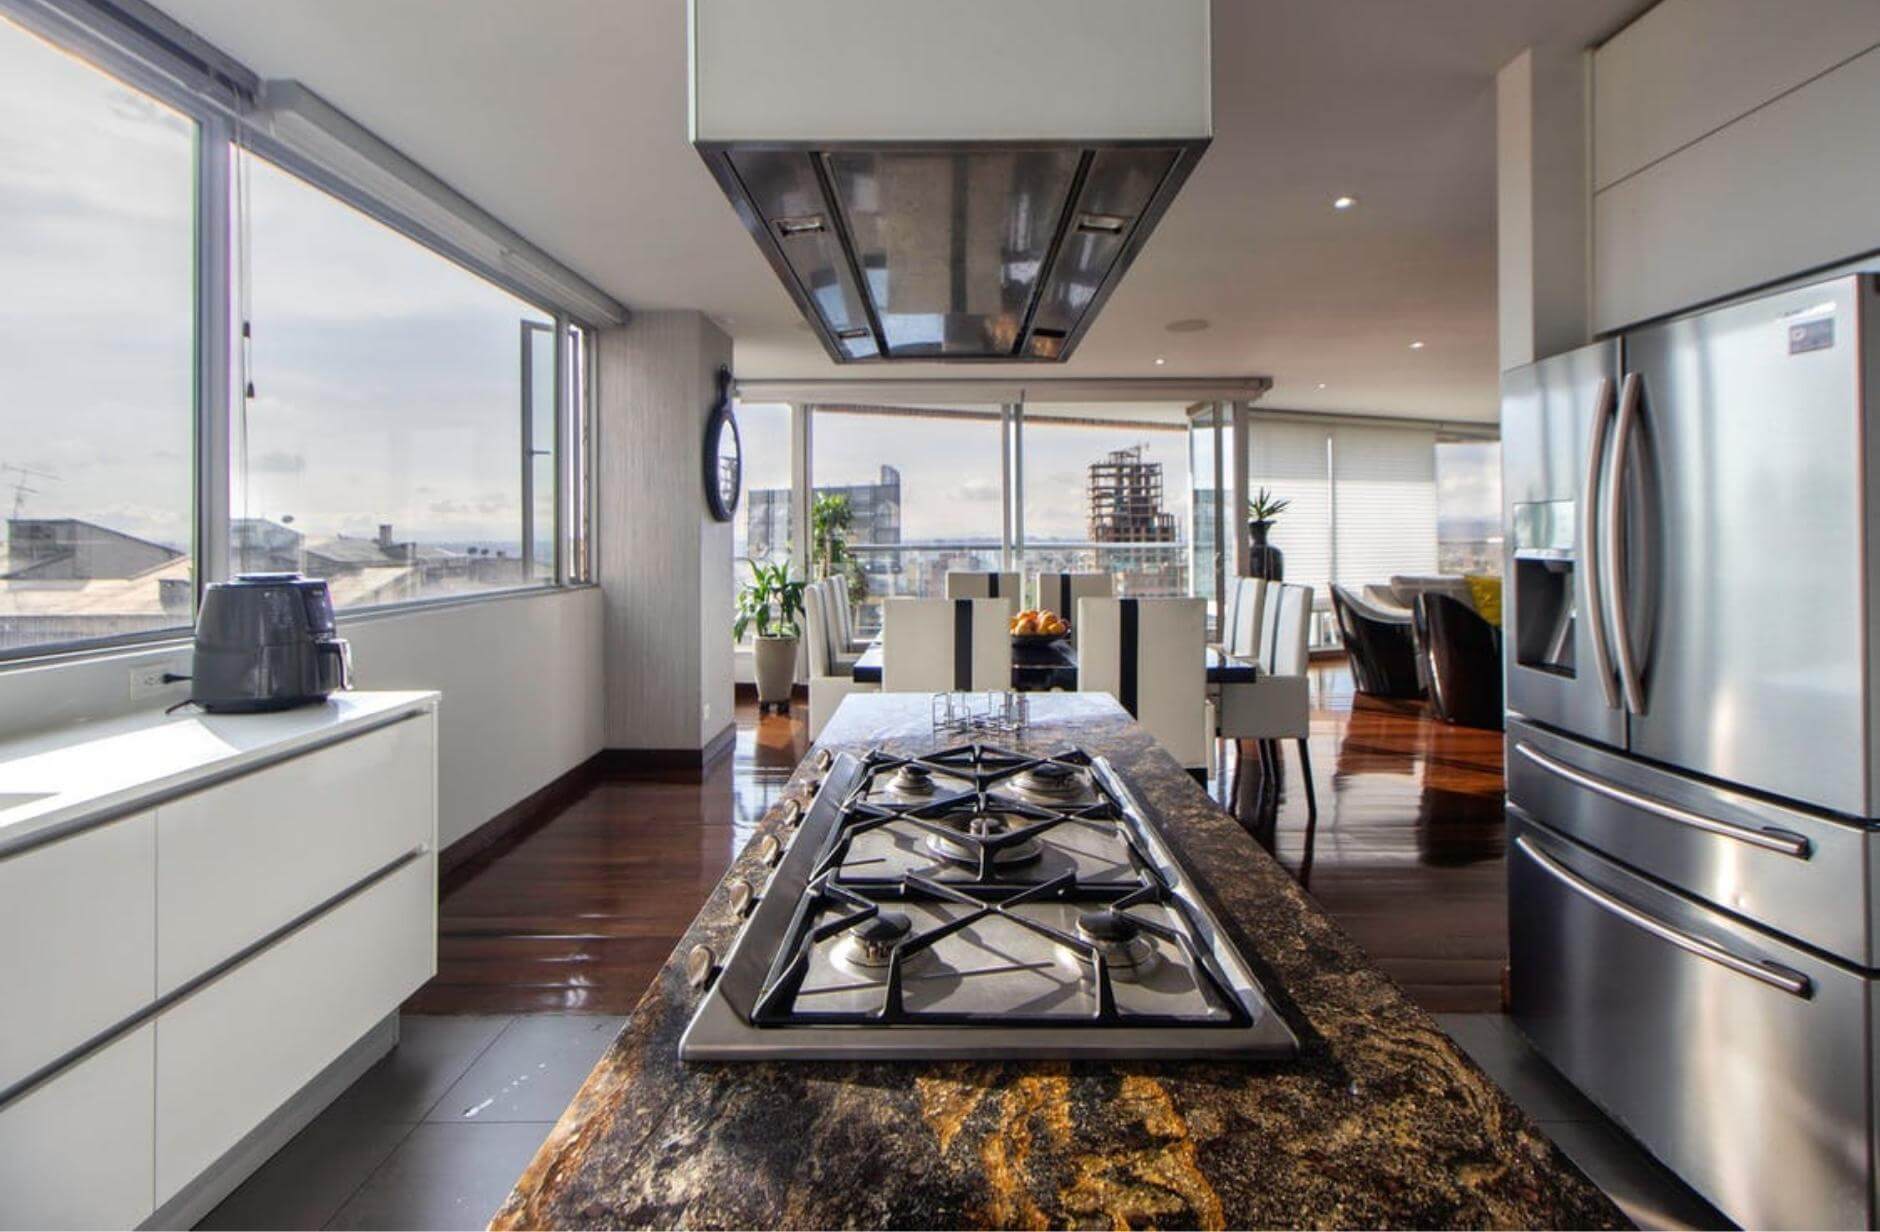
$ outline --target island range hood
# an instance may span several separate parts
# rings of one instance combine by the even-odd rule
[[[902,0],[691,0],[691,136],[695,145],[808,323],[835,362],[1059,362],[1068,358],[1211,139],[1208,0],[1025,0],[950,0],[943,4]]]

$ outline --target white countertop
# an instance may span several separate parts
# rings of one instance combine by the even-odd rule
[[[0,741],[0,855],[195,788],[436,706],[440,695],[433,691],[336,692],[325,703],[262,714],[142,713]]]

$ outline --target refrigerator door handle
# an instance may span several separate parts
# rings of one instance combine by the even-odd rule
[[[1544,852],[1525,835],[1515,838],[1515,844],[1541,869],[1571,891],[1630,924],[1682,950],[1798,998],[1811,999],[1813,986],[1810,977],[1772,961],[1746,959],[1707,939],[1683,931],[1641,910],[1586,881]]]
[[[1642,396],[1642,378],[1638,372],[1627,372],[1624,377],[1617,418],[1611,465],[1607,475],[1600,518],[1603,539],[1600,564],[1605,568],[1604,590],[1621,690],[1626,710],[1633,715],[1644,715],[1646,710],[1641,680],[1634,654],[1626,589],[1626,560],[1623,524],[1625,473],[1637,427]]]
[[[1787,831],[1771,829],[1759,830],[1709,817],[1608,782],[1560,761],[1523,741],[1516,741],[1514,751],[1546,772],[1603,797],[1678,824],[1804,861],[1811,857],[1812,849],[1808,839]]]
[[[1608,428],[1615,402],[1615,386],[1610,376],[1600,378],[1595,400],[1582,496],[1580,506],[1582,511],[1585,602],[1593,659],[1593,670],[1599,681],[1607,708],[1616,710],[1621,703],[1615,679],[1605,620],[1600,572],[1599,513],[1600,483]]]

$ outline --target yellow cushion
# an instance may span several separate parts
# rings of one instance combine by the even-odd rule
[[[1502,622],[1502,578],[1498,575],[1469,574],[1465,577],[1475,609],[1479,615],[1498,628]]]

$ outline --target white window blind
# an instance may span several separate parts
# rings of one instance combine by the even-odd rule
[[[1263,487],[1293,503],[1275,523],[1270,541],[1285,554],[1285,580],[1314,587],[1315,607],[1325,608],[1332,582],[1354,587],[1387,581],[1392,575],[1436,572],[1435,434],[1429,430],[1256,421],[1248,433],[1250,491]]]
[[[1327,429],[1300,424],[1255,422],[1248,434],[1249,461],[1248,482],[1251,493],[1263,487],[1292,503],[1274,523],[1269,541],[1283,552],[1285,580],[1314,587],[1315,602],[1326,596],[1333,563],[1332,526],[1332,502]]]
[[[1427,574],[1436,572],[1436,495],[1434,462],[1435,434],[1429,430],[1340,427],[1333,432],[1333,469],[1336,501],[1335,534],[1336,582],[1352,588],[1387,581],[1393,574]]]

